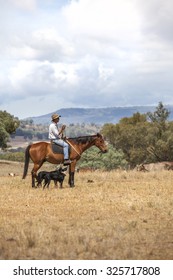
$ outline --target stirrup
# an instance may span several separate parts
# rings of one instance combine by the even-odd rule
[[[66,159],[66,161],[65,159],[63,165],[66,166],[66,165],[70,165],[72,161],[70,159]]]

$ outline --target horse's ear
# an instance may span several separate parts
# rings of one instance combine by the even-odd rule
[[[97,137],[103,138],[101,137],[103,136],[99,133],[97,133]]]

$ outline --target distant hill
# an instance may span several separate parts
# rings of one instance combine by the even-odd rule
[[[26,119],[31,119],[33,120],[35,124],[46,124],[50,123],[51,119],[51,114],[56,113],[62,116],[61,118],[61,122],[67,124],[73,124],[92,123],[100,125],[102,125],[106,123],[118,123],[121,118],[128,117],[132,116],[134,113],[138,112],[142,114],[144,113],[151,112],[155,111],[156,107],[157,106],[131,106],[127,107],[118,107],[96,108],[70,108],[60,109],[54,112],[52,112],[48,114],[35,117],[31,117]],[[169,120],[173,120],[173,105],[167,105],[166,108],[170,111],[170,115]]]

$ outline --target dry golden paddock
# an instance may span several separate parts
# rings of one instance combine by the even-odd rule
[[[23,164],[19,163],[8,163],[0,161],[0,259],[66,259],[87,260],[122,259],[126,260],[137,259],[154,259],[158,260],[163,259],[173,259],[173,171],[168,171],[145,173],[130,171],[94,172],[76,173],[76,187],[69,189],[66,176],[63,189],[55,189],[52,182],[49,190],[35,189],[31,189],[31,178],[29,174],[25,180],[22,180]],[[13,177],[9,177],[8,172],[15,172],[19,176]],[[42,169],[49,168],[45,164]],[[53,165],[50,169],[54,169]]]

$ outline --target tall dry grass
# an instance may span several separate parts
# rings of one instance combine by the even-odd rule
[[[76,188],[69,188],[67,183],[68,179],[66,176],[63,189],[55,189],[52,184],[49,190],[35,189],[31,189],[31,180],[30,175],[24,180],[21,179],[22,171],[22,166],[17,166],[18,176],[12,178],[7,176],[9,167],[1,163],[0,181],[0,259],[110,259],[173,259],[173,172],[169,171],[165,171],[157,173],[138,173],[133,171],[125,172],[121,171],[103,172],[89,172],[76,174]],[[11,165],[12,173],[16,169],[17,162],[16,165]]]

